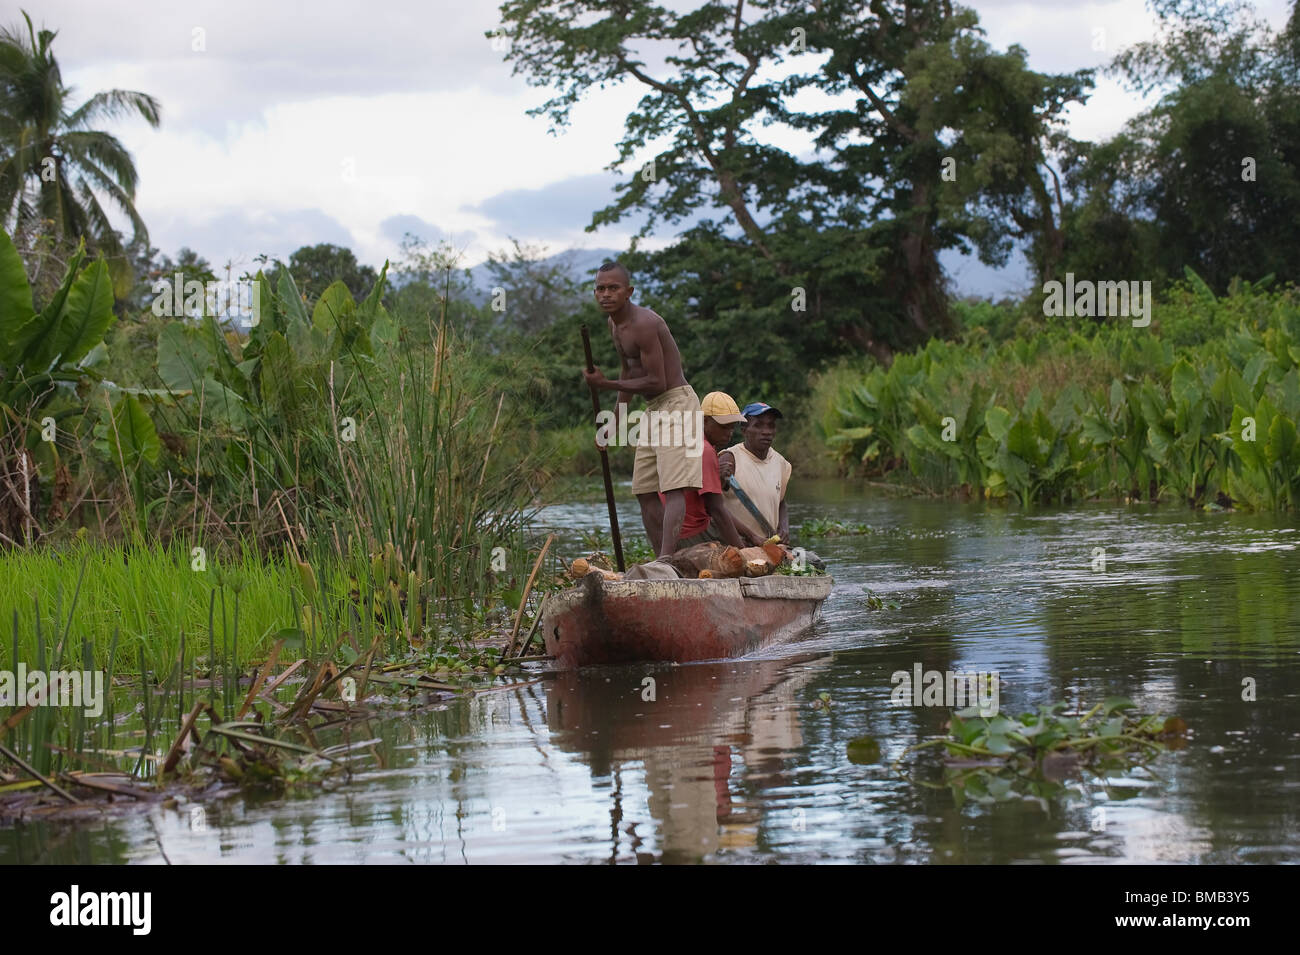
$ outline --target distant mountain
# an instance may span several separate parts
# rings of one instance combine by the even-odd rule
[[[568,249],[543,259],[545,265],[561,264],[567,267],[570,273],[579,279],[594,278],[595,271],[604,261],[617,258],[621,254],[617,249]],[[471,282],[474,288],[473,298],[475,305],[482,305],[489,300],[493,285],[492,274],[486,261],[469,268]]]

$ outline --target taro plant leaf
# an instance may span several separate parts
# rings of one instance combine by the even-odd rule
[[[313,326],[308,322],[295,322],[289,325],[285,337],[299,365],[304,366],[318,365],[329,358],[330,338],[326,332]]]
[[[1044,455],[1043,450],[1036,435],[1033,422],[1021,414],[1007,432],[1006,441],[1006,450],[1033,467],[1041,466],[1044,462]]]
[[[839,443],[850,442],[860,440],[870,436],[874,431],[873,426],[864,426],[841,429],[829,439],[829,443]]]
[[[1117,415],[1124,407],[1127,403],[1127,397],[1123,382],[1118,378],[1113,378],[1109,390],[1109,404],[1112,415]]]
[[[999,406],[992,406],[987,411],[985,417],[985,423],[989,436],[996,442],[1001,442],[1006,436],[1011,427],[1012,421],[1012,416],[1010,412]]]
[[[311,324],[300,292],[287,268],[280,268],[277,286],[277,295],[285,311],[285,315],[290,324],[299,323],[303,325]]]
[[[8,234],[0,229],[0,365],[16,365],[18,352],[32,330],[30,326],[35,318],[31,292],[21,257]]]
[[[396,345],[399,339],[399,328],[387,311],[382,309],[370,325],[369,338],[372,352],[378,351],[385,346],[390,347]]]
[[[1204,302],[1211,304],[1215,302],[1216,298],[1214,292],[1202,278],[1189,266],[1184,265],[1184,274],[1188,284]]]
[[[1263,466],[1263,457],[1260,446],[1259,435],[1260,422],[1258,417],[1239,405],[1234,406],[1231,432],[1233,439],[1233,449],[1245,465],[1252,470],[1260,470]],[[1253,417],[1255,421],[1255,434],[1252,440],[1246,440],[1243,436],[1243,422],[1246,417]]]
[[[312,315],[312,326],[326,334],[330,343],[330,357],[339,357],[350,352],[370,353],[369,337],[358,323],[356,305],[350,292],[342,281],[335,281],[326,289],[317,302]]]
[[[1198,377],[1195,370],[1185,357],[1180,357],[1175,363],[1171,372],[1171,392],[1175,405],[1190,405],[1200,400],[1201,395]]]
[[[213,374],[217,361],[210,344],[196,329],[178,320],[164,326],[159,335],[157,350],[157,363],[159,375],[167,386],[175,391],[192,391],[197,395],[202,381]]]
[[[1284,477],[1294,470],[1297,444],[1297,430],[1294,422],[1283,415],[1277,414],[1273,418],[1268,431],[1268,437],[1265,452],[1269,460],[1276,463],[1280,466]]]
[[[212,378],[205,378],[194,390],[193,397],[195,401],[202,401],[203,419],[221,424],[233,429],[242,430],[247,426],[247,416],[244,401],[240,395]]]
[[[370,328],[380,315],[388,315],[382,304],[382,297],[386,289],[386,275],[389,264],[386,260],[377,279],[371,291],[357,308],[357,314],[365,328]]]
[[[1099,409],[1095,409],[1081,417],[1081,431],[1084,437],[1095,445],[1102,447],[1107,447],[1118,438],[1118,433],[1108,416]]]
[[[350,328],[356,312],[356,306],[348,287],[340,280],[336,280],[328,286],[317,301],[312,312],[311,321],[314,326],[330,334],[341,332],[346,333]]]
[[[285,337],[277,331],[268,335],[262,356],[260,384],[263,407],[285,418],[290,418],[299,406],[301,393],[305,386],[304,378],[299,374],[294,356]]]
[[[1275,394],[1279,410],[1294,421],[1300,418],[1300,368],[1291,368],[1282,379],[1278,390]]]
[[[200,324],[199,332],[209,343],[217,364],[215,378],[228,387],[237,391],[246,384],[246,380],[238,371],[238,366],[224,331],[214,316],[205,314]]]
[[[1253,389],[1264,370],[1274,363],[1273,357],[1269,352],[1261,350],[1252,358],[1243,371],[1242,376],[1246,384]]]

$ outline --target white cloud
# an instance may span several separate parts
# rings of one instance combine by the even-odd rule
[[[60,32],[53,49],[80,96],[111,87],[144,90],[163,100],[163,126],[155,132],[138,120],[124,121],[114,129],[134,155],[141,179],[137,202],[155,245],[170,253],[187,244],[217,263],[265,252],[282,256],[308,241],[337,241],[351,246],[361,260],[376,264],[397,252],[393,217],[413,217],[451,236],[472,262],[505,243],[511,222],[530,222],[538,233],[518,237],[555,244],[621,245],[632,229],[582,233],[592,213],[613,198],[593,193],[588,209],[556,205],[557,218],[502,214],[502,194],[542,198],[576,180],[597,181],[641,92],[631,85],[593,92],[574,110],[572,126],[561,136],[548,135],[546,121],[524,115],[546,95],[512,74],[483,33],[498,25],[494,2],[370,3],[341,0],[271,4],[258,0],[145,0],[111,5],[72,0],[44,0],[36,20]],[[973,4],[995,48],[1021,43],[1035,69],[1063,71],[1101,65],[1122,45],[1152,34],[1152,18],[1138,0],[1076,3],[982,0]],[[1089,103],[1068,113],[1073,134],[1091,140],[1112,134],[1143,105],[1115,81],[1103,78]],[[803,153],[807,134],[772,129],[763,138]],[[1276,26],[1288,13],[1284,0],[1268,0],[1259,7]],[[1104,29],[1104,50],[1093,50],[1094,29]],[[203,29],[203,52],[193,50],[196,27]]]

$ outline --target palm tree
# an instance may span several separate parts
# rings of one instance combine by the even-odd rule
[[[48,221],[57,242],[85,239],[88,247],[115,258],[122,254],[122,243],[99,199],[102,194],[129,219],[134,233],[133,242],[147,243],[147,228],[133,205],[137,175],[132,157],[114,135],[91,128],[96,123],[137,112],[156,128],[159,124],[160,104],[154,97],[138,92],[113,89],[97,93],[74,109],[71,100],[74,90],[63,83],[60,68],[50,49],[55,31],[34,31],[31,19],[24,10],[25,34],[21,26],[0,28],[0,225],[12,233]]]

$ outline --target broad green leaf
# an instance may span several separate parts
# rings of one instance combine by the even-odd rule
[[[1015,751],[1015,745],[1004,735],[991,733],[983,746],[990,752],[996,755],[1005,755]]]
[[[8,234],[0,229],[0,365],[16,365],[18,352],[30,331],[29,327],[36,315],[32,302],[32,295],[21,257]]]
[[[1102,725],[1097,735],[1104,736],[1117,736],[1122,733],[1124,725],[1124,717],[1121,715],[1106,720]]]
[[[227,386],[237,391],[247,382],[238,372],[238,365],[225,331],[213,315],[205,315],[199,326],[200,334],[208,344],[217,362],[213,377]]]
[[[1195,371],[1186,358],[1179,358],[1173,367],[1171,374],[1171,394],[1176,405],[1189,405],[1201,399],[1200,383]]]
[[[1010,412],[999,406],[991,406],[985,414],[985,425],[989,435],[995,441],[1000,443],[1006,436],[1011,427],[1012,417]]]
[[[1148,444],[1148,452],[1151,459],[1161,466],[1168,466],[1169,460],[1169,452],[1174,440],[1172,435],[1163,428],[1153,425],[1147,428]]]
[[[101,339],[77,364],[77,368],[84,369],[106,368],[108,364],[109,354],[107,346]]]
[[[996,801],[1003,801],[1017,796],[1013,789],[1013,779],[999,776],[991,776],[987,778],[986,787],[988,794]]]
[[[290,325],[297,323],[306,325],[311,323],[301,296],[287,267],[282,267],[279,272],[277,287],[277,295],[285,312],[286,318]]]
[[[1117,435],[1107,420],[1094,413],[1089,413],[1080,419],[1080,429],[1083,436],[1089,441],[1096,445],[1107,446]]]
[[[1034,429],[1034,424],[1023,416],[1016,420],[1007,433],[1006,440],[1007,451],[1015,455],[1030,465],[1038,465],[1042,463],[1044,456]]]
[[[1243,371],[1242,376],[1248,386],[1254,389],[1261,375],[1274,361],[1273,356],[1266,351],[1261,350],[1252,358]]]
[[[329,359],[330,335],[306,322],[295,322],[289,325],[285,336],[297,363],[301,366],[317,365]]]
[[[247,426],[247,418],[245,402],[240,395],[219,382],[209,377],[201,381],[192,393],[195,408],[202,407],[202,421],[205,428],[214,425],[223,425],[228,428],[240,430]]]
[[[73,365],[87,354],[93,346],[102,341],[105,333],[115,320],[112,309],[114,301],[111,276],[102,257],[90,265],[74,281],[63,308],[48,351],[49,359]]]
[[[316,303],[311,316],[312,325],[330,335],[339,334],[348,334],[355,324],[356,305],[349,290],[341,280],[336,280],[327,287]]]
[[[113,407],[111,419],[96,426],[96,432],[107,444],[112,464],[126,469],[128,473],[133,472],[145,461],[152,464],[157,462],[161,447],[152,421],[134,395],[124,394]]]
[[[364,328],[370,329],[381,314],[386,314],[381,301],[386,287],[386,276],[389,264],[386,260],[374,286],[371,291],[357,308],[358,316]]]
[[[1111,383],[1109,393],[1110,408],[1114,413],[1126,405],[1126,394],[1123,384],[1120,379],[1114,378]]]
[[[298,405],[298,389],[302,382],[294,357],[284,336],[277,331],[268,336],[262,358],[260,384],[262,403],[267,409],[280,416],[289,416]]]
[[[48,367],[53,357],[52,344],[71,290],[80,274],[80,266],[85,257],[83,241],[69,262],[59,288],[31,322],[22,329],[21,338],[14,349],[19,353],[18,363],[26,365],[31,369]]]
[[[157,362],[159,375],[168,387],[177,391],[193,390],[197,393],[201,382],[215,373],[217,361],[210,344],[196,329],[178,320],[166,324],[158,335]]]
[[[399,327],[382,305],[379,305],[377,313],[371,322],[369,334],[372,352],[377,352],[383,347],[393,347],[399,342]]]
[[[1201,277],[1189,266],[1184,265],[1184,274],[1190,286],[1202,300],[1208,303],[1213,303],[1217,300],[1213,291]]]
[[[1263,457],[1258,422],[1256,422],[1255,439],[1248,441],[1243,438],[1243,422],[1246,417],[1251,417],[1250,413],[1239,405],[1234,406],[1231,430],[1233,441],[1233,449],[1244,464],[1253,469],[1257,470],[1263,467]]]
[[[1279,414],[1274,417],[1270,425],[1265,453],[1270,461],[1282,465],[1285,473],[1289,469],[1296,456],[1297,448],[1297,430],[1294,422],[1285,416]]]

